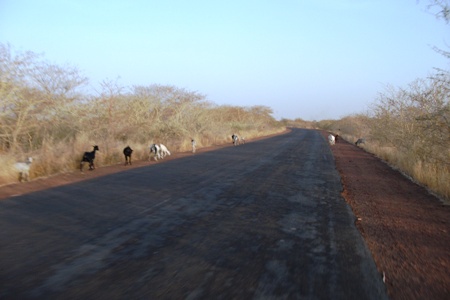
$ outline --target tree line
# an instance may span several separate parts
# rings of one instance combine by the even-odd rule
[[[1,159],[10,161],[20,159],[32,154],[40,157],[34,169],[35,175],[46,175],[63,170],[74,169],[79,161],[79,154],[91,148],[95,144],[99,145],[101,150],[100,163],[107,164],[117,162],[121,157],[121,149],[130,143],[137,150],[132,154],[139,158],[144,158],[148,153],[148,145],[154,142],[164,143],[170,146],[173,151],[189,150],[191,139],[196,139],[198,147],[229,142],[233,133],[251,138],[281,131],[284,127],[272,117],[272,108],[264,106],[245,107],[225,105],[217,105],[207,100],[206,95],[173,86],[153,84],[146,86],[122,87],[115,81],[106,80],[100,83],[100,90],[94,94],[86,92],[89,82],[74,66],[61,66],[50,63],[34,52],[16,52],[10,45],[0,44],[0,147]]]

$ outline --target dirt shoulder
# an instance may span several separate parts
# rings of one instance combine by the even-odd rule
[[[391,168],[375,156],[352,144],[340,140],[331,148],[335,158],[336,166],[341,176],[343,187],[342,195],[351,207],[356,217],[356,224],[374,257],[379,272],[385,275],[385,282],[390,299],[448,299],[450,292],[450,206],[446,206],[424,188],[410,181],[399,172]],[[323,131],[324,137],[328,134]]]

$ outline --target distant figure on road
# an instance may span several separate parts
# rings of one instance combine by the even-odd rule
[[[196,142],[193,138],[191,141],[192,147],[192,153],[195,153],[196,151]]]

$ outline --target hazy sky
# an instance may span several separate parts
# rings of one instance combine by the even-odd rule
[[[88,77],[93,88],[105,80],[117,80],[123,86],[160,84],[174,86],[206,95],[208,100],[220,105],[225,104],[243,106],[264,105],[273,108],[275,118],[301,118],[308,120],[338,119],[350,114],[364,112],[386,85],[405,87],[416,78],[423,78],[432,73],[435,67],[447,69],[450,61],[432,50],[433,45],[448,50],[450,43],[450,27],[426,10],[429,0],[253,0],[202,1],[198,0],[119,0],[0,0],[0,43],[9,43],[15,50],[41,53],[46,60],[61,65],[67,64],[78,67],[83,75]]]

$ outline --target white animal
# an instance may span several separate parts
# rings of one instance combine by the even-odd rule
[[[166,157],[168,154],[170,157],[171,153],[170,152],[165,145],[161,144],[159,145],[160,147],[160,153],[162,158]]]
[[[239,143],[241,144],[245,144],[245,137],[240,137],[240,139]]]
[[[196,142],[193,138],[191,141],[192,149],[192,153],[195,153],[196,151]]]
[[[29,173],[30,169],[33,159],[32,157],[28,157],[27,161],[25,162],[18,162],[14,165],[16,170],[19,172],[19,180],[21,183],[24,178],[27,181],[29,181]]]
[[[239,139],[238,135],[234,134],[232,135],[232,139],[234,146],[239,145]]]
[[[154,155],[155,160],[162,159],[168,155],[171,155],[170,151],[169,151],[165,145],[161,144],[152,144],[152,146],[150,148],[150,153],[155,153],[155,157]],[[149,156],[149,160],[151,159]]]
[[[151,144],[153,145],[150,148],[150,153],[155,153],[154,157],[156,161],[157,160],[162,157],[160,155],[160,151],[161,153],[159,145],[155,144]],[[149,157],[149,161],[151,158],[152,157]]]
[[[335,138],[331,133],[328,137],[328,140],[330,145],[334,145],[335,143]]]

